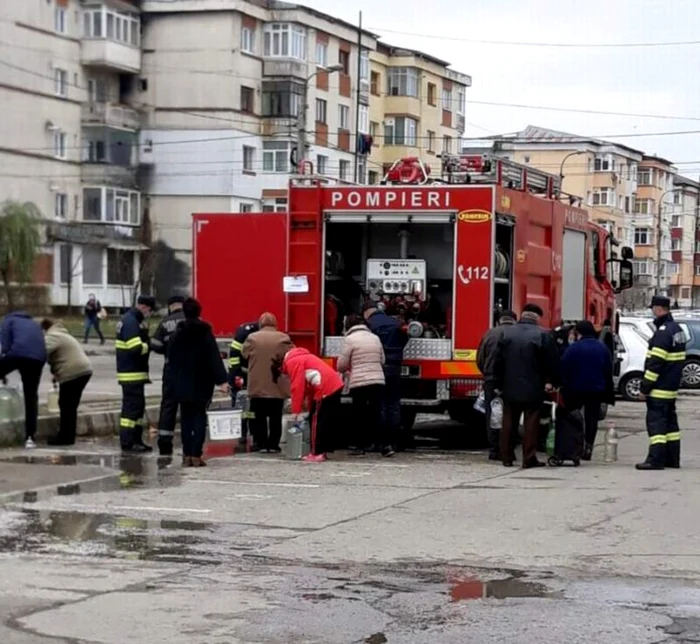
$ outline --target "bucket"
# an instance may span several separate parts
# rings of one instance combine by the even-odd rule
[[[204,450],[206,457],[219,457],[232,456],[235,452],[236,447],[242,434],[242,417],[243,413],[241,410],[227,409],[221,410],[211,410],[207,412],[207,440]]]

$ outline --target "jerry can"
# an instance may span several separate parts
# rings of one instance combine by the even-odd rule
[[[295,423],[287,432],[286,441],[284,444],[284,457],[290,460],[300,460],[310,452],[310,429],[307,421],[300,423]]]
[[[0,442],[8,444],[21,441],[24,437],[24,427],[25,423],[24,406],[23,398],[18,389],[1,383],[0,388]]]
[[[52,414],[56,414],[60,413],[59,398],[59,391],[55,383],[52,389],[49,393],[47,401],[47,409],[48,413]]]

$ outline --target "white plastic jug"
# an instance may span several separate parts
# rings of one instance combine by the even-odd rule
[[[47,409],[48,413],[52,414],[56,414],[60,413],[59,400],[59,392],[56,386],[54,385],[53,389],[49,392],[47,402]]]
[[[21,441],[24,436],[24,424],[25,420],[24,411],[24,402],[22,397],[17,388],[4,385],[0,385],[0,442],[8,444]]]

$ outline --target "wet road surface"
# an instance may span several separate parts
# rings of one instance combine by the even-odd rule
[[[248,455],[218,460],[207,468],[183,470],[177,461],[152,457],[122,457],[109,446],[94,444],[72,450],[0,453],[0,466],[63,469],[93,468],[101,474],[34,489],[30,478],[0,506],[0,641],[4,644],[74,643],[317,644],[454,644],[594,642],[605,643],[700,642],[700,519],[694,509],[700,502],[700,441],[694,431],[700,412],[691,398],[679,406],[685,426],[683,471],[639,474],[631,466],[645,450],[639,406],[621,405],[614,418],[623,436],[618,463],[602,464],[600,455],[583,467],[523,471],[485,462],[483,452],[450,452],[426,441],[420,451],[388,460],[375,456],[354,460],[342,454],[320,466],[293,463],[274,456]]]

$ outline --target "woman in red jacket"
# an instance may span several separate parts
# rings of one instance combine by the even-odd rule
[[[302,413],[305,397],[312,400],[310,411],[311,433],[311,453],[303,459],[308,462],[321,462],[326,460],[326,452],[332,451],[332,441],[330,433],[333,425],[337,420],[341,402],[341,396],[344,384],[340,375],[324,361],[302,348],[296,348],[286,353],[280,372],[287,375],[290,381],[292,414],[298,415]]]

